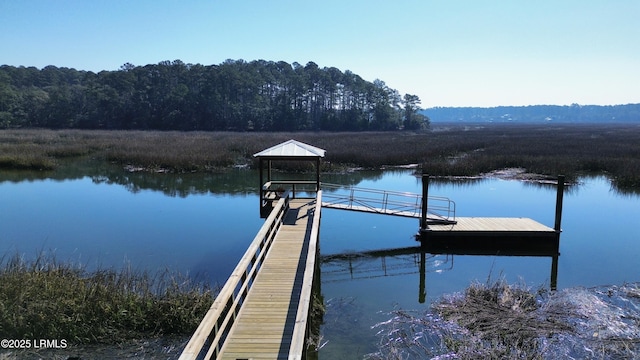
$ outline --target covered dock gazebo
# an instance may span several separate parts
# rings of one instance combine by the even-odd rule
[[[269,204],[280,196],[285,187],[290,187],[288,190],[292,191],[292,196],[296,197],[296,184],[300,189],[314,185],[313,191],[317,192],[320,188],[320,166],[321,160],[325,155],[326,150],[291,139],[285,142],[271,147],[253,155],[255,157],[259,159],[260,202],[261,215],[264,215],[262,210],[267,210]],[[311,180],[274,180],[272,176],[272,163],[275,161],[308,161],[315,164],[315,178]]]

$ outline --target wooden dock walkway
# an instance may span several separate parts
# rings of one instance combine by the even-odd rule
[[[304,352],[313,279],[316,263],[321,202],[321,190],[315,199],[281,199],[274,209],[273,213],[281,212],[281,216],[272,214],[265,222],[265,226],[275,230],[264,230],[274,235],[257,236],[254,242],[271,244],[255,246],[264,249],[245,255],[232,275],[179,359],[202,358],[203,348],[210,347],[204,359],[301,359]],[[260,268],[247,268],[243,265],[245,258],[250,259],[249,264]],[[221,320],[221,309],[229,309],[225,321]],[[280,207],[286,200],[288,209],[283,211]],[[245,284],[239,287],[238,278]]]
[[[315,199],[292,199],[289,204],[290,208],[284,218],[282,226],[277,235],[251,290],[221,351],[221,359],[288,359],[298,307],[301,301],[300,297],[308,252],[314,214]]]

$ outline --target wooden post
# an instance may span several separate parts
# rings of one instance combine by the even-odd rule
[[[562,215],[563,197],[564,189],[565,175],[559,175],[558,178],[557,191],[556,204],[555,217],[555,221],[554,230],[559,234],[561,231],[561,221]]]
[[[420,230],[422,231],[427,229],[427,220],[428,198],[429,175],[425,173],[422,173],[422,210],[420,224]]]
[[[263,201],[264,197],[263,184],[264,186],[263,177],[263,168],[264,164],[263,159],[261,156],[259,159],[259,191],[260,209],[262,214],[262,209],[264,204]]]
[[[320,158],[319,156],[316,160],[316,192],[320,190]]]

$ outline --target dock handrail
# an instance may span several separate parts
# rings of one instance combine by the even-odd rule
[[[277,233],[283,222],[283,218],[289,207],[289,194],[287,191],[278,201],[273,210],[251,243],[243,256],[216,298],[214,302],[180,355],[179,360],[201,359],[204,352],[204,359],[215,359],[219,353],[223,344],[256,276]]]
[[[322,191],[318,190],[316,198],[316,204],[314,208],[314,215],[308,251],[307,253],[306,264],[303,277],[303,282],[292,338],[289,354],[289,360],[301,360],[306,347],[306,343],[309,327],[309,312],[312,305],[312,299],[314,275],[318,253],[318,235],[320,223],[320,214],[322,203]]]
[[[369,211],[402,216],[415,217],[420,217],[422,212],[422,195],[414,193],[364,188],[327,183],[322,182],[322,187],[325,191],[325,204],[334,204],[341,205],[347,208],[357,207],[361,207],[369,209]],[[439,219],[450,221],[455,221],[455,202],[449,198],[436,196],[428,196],[428,213]]]
[[[279,189],[282,190],[289,189],[292,198],[296,198],[297,192],[317,192],[318,190],[316,181],[296,180],[272,180],[263,184],[262,188],[264,195],[264,199],[269,199],[271,193],[277,192]]]

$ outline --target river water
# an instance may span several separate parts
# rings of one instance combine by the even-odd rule
[[[118,167],[89,163],[48,173],[0,171],[0,251],[6,258],[18,253],[27,258],[50,253],[58,260],[76,262],[90,269],[127,266],[153,271],[167,268],[190,274],[194,278],[222,285],[264,221],[259,217],[258,174],[252,170],[236,169],[218,174],[163,174],[129,173]],[[640,281],[638,262],[640,255],[640,196],[617,192],[604,176],[580,178],[580,184],[569,186],[565,191],[557,274],[552,274],[552,257],[449,255],[436,255],[411,253],[361,256],[363,252],[416,246],[417,219],[361,213],[323,208],[321,231],[321,287],[327,309],[322,327],[323,347],[320,352],[320,359],[347,358],[357,359],[376,350],[377,337],[373,325],[388,318],[388,312],[397,309],[421,310],[443,295],[464,290],[471,283],[501,278],[533,287],[549,287],[551,276],[557,276],[557,288],[587,287]],[[528,217],[553,228],[556,191],[554,186],[542,186],[520,181],[488,178],[474,181],[431,181],[429,194],[448,197],[456,202],[456,216],[505,217]],[[322,181],[368,188],[413,192],[421,192],[421,181],[409,170],[393,170],[322,176]],[[420,288],[420,260],[424,260],[424,289]]]

